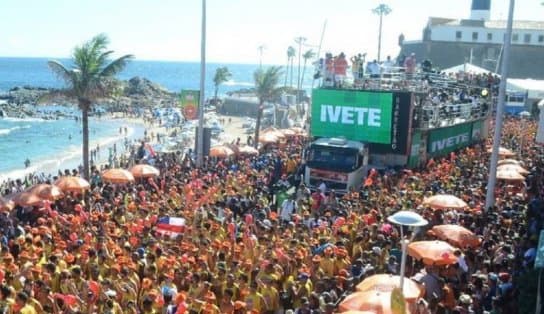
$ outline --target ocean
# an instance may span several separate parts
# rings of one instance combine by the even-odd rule
[[[34,119],[0,118],[0,181],[10,178],[18,178],[29,172],[54,172],[58,169],[73,168],[81,163],[81,143],[80,124],[71,119],[49,120]],[[192,62],[147,61],[134,60],[130,62],[124,71],[118,75],[119,79],[126,80],[136,76],[144,77],[172,91],[178,92],[183,89],[199,89],[200,64]],[[48,58],[14,58],[0,57],[0,92],[5,92],[14,87],[19,86],[47,87],[60,88],[64,84],[47,67]],[[119,127],[129,127],[129,138],[142,138],[144,126],[121,120],[105,121],[91,118],[90,125],[91,148],[101,144],[103,153],[102,158],[107,158],[106,148],[116,143],[119,148],[124,140],[124,135],[119,135]],[[253,86],[253,73],[260,65],[242,64],[219,64],[212,63],[207,64],[205,92],[207,97],[214,96],[213,76],[217,67],[227,66],[232,74],[232,79],[220,86],[219,94]],[[308,90],[312,84],[313,67],[307,66],[303,87]],[[78,110],[52,106],[39,108],[43,110],[72,110],[75,115]],[[28,158],[31,162],[30,168],[24,169],[24,161]],[[56,59],[67,65],[71,64],[69,59]],[[296,83],[297,70],[296,65],[293,74]],[[284,83],[285,77],[281,77],[280,86]]]

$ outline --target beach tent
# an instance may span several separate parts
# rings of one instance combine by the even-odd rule
[[[544,80],[524,79],[508,79],[507,84],[507,90],[512,91],[527,92],[527,98],[532,99],[544,99]]]
[[[442,72],[444,72],[448,74],[451,73],[457,73],[461,72],[477,74],[486,74],[491,73],[500,77],[501,76],[491,71],[477,66],[469,63],[466,63],[455,66],[442,70]]]

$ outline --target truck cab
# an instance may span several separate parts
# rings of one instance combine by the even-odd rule
[[[306,152],[306,165],[304,182],[310,189],[318,189],[321,183],[325,183],[327,189],[332,189],[340,193],[347,192],[352,188],[356,188],[360,186],[367,173],[368,161],[368,146],[361,142],[348,140],[344,138],[320,138],[310,144]]]

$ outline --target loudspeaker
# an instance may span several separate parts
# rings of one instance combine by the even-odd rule
[[[204,136],[203,145],[203,156],[208,156],[209,154],[210,149],[211,145],[211,128],[204,127],[203,132],[203,138]],[[198,135],[199,137],[198,127],[196,127],[195,130],[195,135],[196,133],[195,140],[195,150],[194,150],[197,154],[198,150]]]

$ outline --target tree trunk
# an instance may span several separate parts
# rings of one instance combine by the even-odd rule
[[[304,59],[303,69],[302,72],[300,85],[300,89],[304,89],[302,87],[304,79],[307,63],[307,59]]]
[[[218,85],[215,86],[214,99],[216,103],[217,101],[218,89]]]
[[[286,68],[288,70],[285,72],[285,76],[284,87],[288,86],[287,85],[287,82],[289,74],[288,72],[289,66],[289,59],[290,61],[289,56],[286,64]]]
[[[294,58],[292,56],[291,58],[290,73],[290,87],[293,88],[293,65],[294,61],[293,63]]]
[[[90,108],[90,102],[85,100],[80,100],[79,103],[82,113],[82,140],[83,144],[82,147],[83,169],[83,177],[88,181],[90,177],[89,174],[90,167],[89,166],[89,131],[88,116]]]
[[[259,139],[260,129],[262,116],[263,110],[264,101],[260,100],[257,114],[257,118],[255,128],[254,148],[258,149]]]

